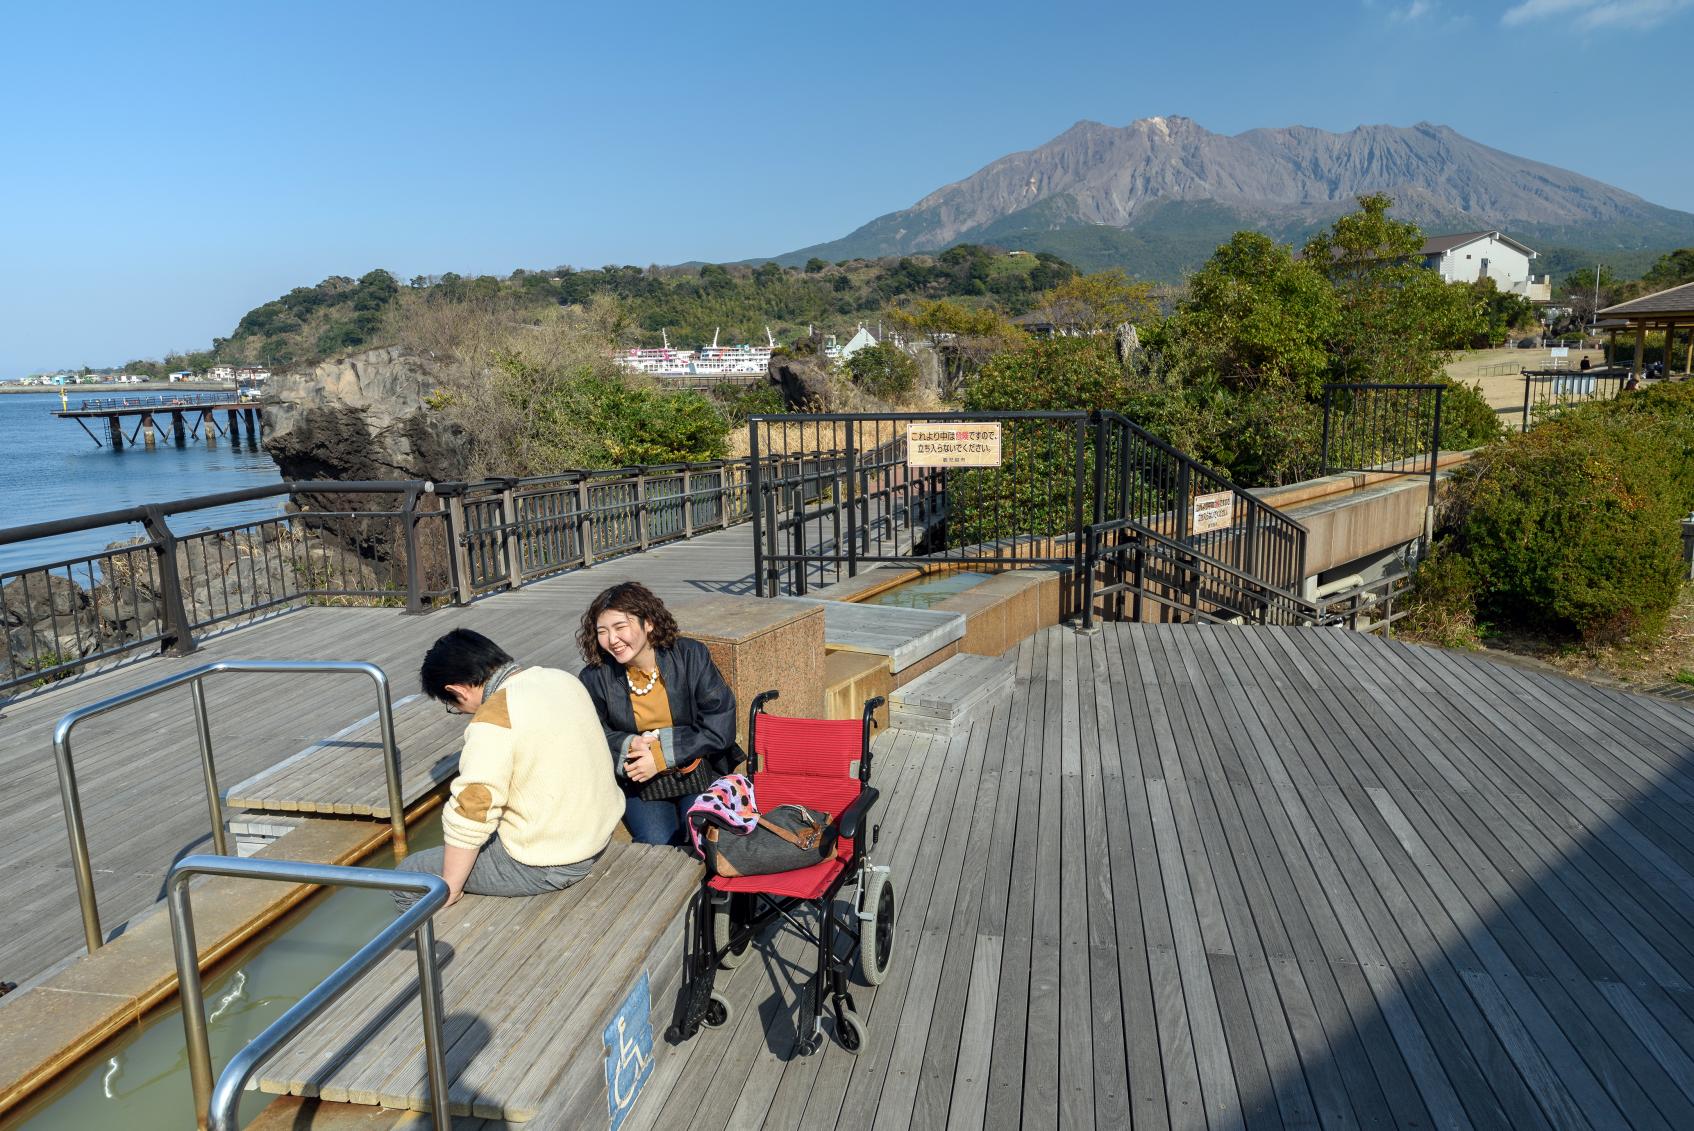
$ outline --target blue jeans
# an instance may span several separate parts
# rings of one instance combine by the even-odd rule
[[[700,794],[691,794],[672,799],[643,800],[632,794],[626,794],[624,823],[633,841],[637,843],[681,846],[687,843],[683,817]]]

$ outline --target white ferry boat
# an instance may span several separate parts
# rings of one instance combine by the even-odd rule
[[[746,345],[720,346],[716,330],[712,343],[697,351],[672,349],[669,345],[667,334],[662,330],[663,347],[656,349],[630,349],[615,359],[627,371],[660,376],[740,376],[765,374],[776,344],[767,326],[767,346]]]

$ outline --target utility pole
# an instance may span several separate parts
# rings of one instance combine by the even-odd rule
[[[1600,275],[1601,266],[1597,262],[1595,272],[1594,304],[1591,316],[1591,336],[1597,334],[1597,317],[1599,297]]]

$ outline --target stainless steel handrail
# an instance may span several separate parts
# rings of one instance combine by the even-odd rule
[[[187,683],[191,684],[213,842],[217,855],[228,856],[223,825],[223,810],[213,762],[210,728],[202,681],[206,675],[221,672],[282,673],[358,673],[370,676],[376,687],[391,823],[397,857],[403,857],[407,850],[405,818],[388,676],[377,665],[363,661],[221,660],[192,668],[67,713],[57,721],[53,738],[55,759],[88,950],[92,953],[103,944],[86,835],[71,752],[70,735],[76,724]]]
[[[427,1072],[435,1131],[450,1131],[449,1096],[441,1028],[441,987],[435,956],[431,916],[445,905],[450,890],[444,880],[434,874],[253,858],[243,859],[200,854],[188,856],[173,867],[166,882],[189,1065],[197,1116],[210,1131],[238,1131],[238,1104],[247,1083],[260,1064],[353,985],[373,965],[397,947],[409,933],[415,937]],[[412,905],[235,1054],[213,1084],[209,1041],[188,882],[196,874],[423,893]]]

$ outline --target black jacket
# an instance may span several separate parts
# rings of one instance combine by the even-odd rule
[[[680,636],[671,647],[655,650],[672,715],[672,727],[660,736],[668,765],[680,766],[704,756],[717,775],[731,772],[745,758],[735,739],[736,707],[734,695],[715,665],[705,644]],[[623,756],[636,732],[625,668],[609,659],[596,666],[585,666],[579,677],[592,698],[612,754],[616,774],[623,781]]]

